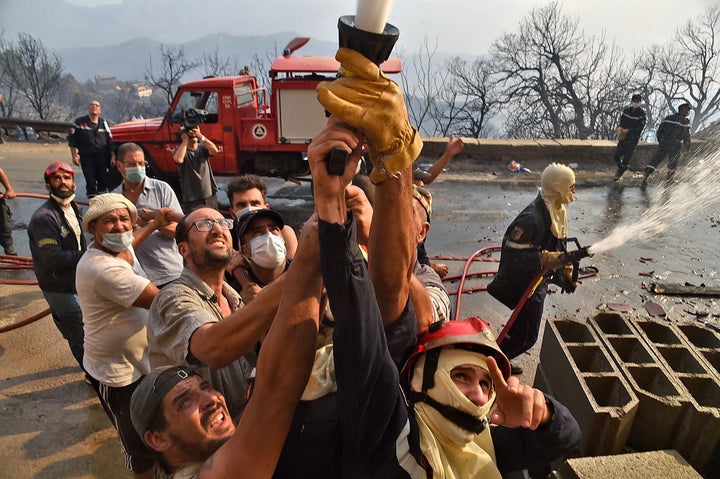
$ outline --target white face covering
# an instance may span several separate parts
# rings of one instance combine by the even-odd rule
[[[250,260],[258,266],[262,268],[273,270],[278,268],[286,262],[286,250],[285,243],[282,237],[267,232],[250,240],[251,257]]]
[[[548,209],[551,219],[551,231],[556,238],[566,238],[568,229],[567,216],[565,205],[574,201],[573,193],[570,191],[570,187],[575,184],[575,175],[572,169],[564,165],[556,163],[552,163],[545,168],[541,176],[541,195]]]
[[[641,104],[641,102],[633,102],[631,103],[632,107],[636,108],[640,108]]]
[[[129,231],[121,233],[105,233],[102,237],[102,246],[113,252],[119,253],[128,248],[133,244],[134,236],[132,231]]]
[[[433,469],[434,477],[449,478],[475,478],[500,479],[500,474],[495,463],[495,454],[489,426],[477,435],[458,426],[444,417],[435,409],[423,402],[414,404],[414,410],[420,433],[420,448]],[[463,364],[473,364],[487,369],[485,356],[475,352],[456,349],[442,348],[434,376],[435,385],[426,392],[432,398],[439,402],[479,418],[486,418],[491,412],[495,399],[495,391],[490,392],[487,403],[477,407],[458,389],[451,377],[452,369]],[[412,391],[421,391],[426,355],[422,354],[413,368],[410,384]]]
[[[75,195],[74,193],[67,197],[63,198],[51,193],[50,196],[59,204],[63,206],[66,206],[70,204],[75,199]]]

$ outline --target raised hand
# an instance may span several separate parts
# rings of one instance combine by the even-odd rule
[[[528,385],[521,384],[517,378],[512,376],[505,380],[494,358],[488,356],[487,361],[488,369],[495,389],[496,397],[495,410],[490,414],[491,423],[511,428],[520,427],[532,430],[537,429],[540,425],[548,423],[552,417],[552,412],[546,402],[544,394],[539,390],[535,389]]]

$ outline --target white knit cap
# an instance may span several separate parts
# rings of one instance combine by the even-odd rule
[[[89,208],[84,217],[82,225],[85,231],[89,232],[89,224],[96,219],[113,210],[125,208],[129,211],[133,226],[137,221],[138,216],[136,206],[123,195],[115,193],[105,193],[90,199]]]

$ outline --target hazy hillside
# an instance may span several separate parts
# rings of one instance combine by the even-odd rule
[[[103,5],[92,8],[75,6],[60,0],[0,0],[0,24],[6,36],[15,36],[18,31],[27,31],[27,25],[32,25],[32,34],[54,48],[66,48],[84,45],[104,46],[125,42],[137,37],[150,37],[158,41],[168,43],[183,43],[195,40],[211,33],[224,32],[235,35],[262,34],[268,31],[260,19],[270,17],[277,21],[274,25],[293,25],[296,30],[308,29],[303,36],[312,36],[312,30],[307,24],[298,22],[297,12],[291,8],[279,9],[265,2],[250,3],[233,0],[215,0],[203,2],[192,0],[124,0],[121,4]],[[304,15],[312,15],[313,11],[304,11]]]
[[[235,58],[240,65],[248,64],[255,53],[262,57],[281,52],[284,45],[296,36],[313,36],[311,27],[294,19],[292,9],[267,13],[271,7],[262,2],[250,5],[233,0],[217,0],[199,3],[193,0],[124,0],[122,4],[101,6],[94,8],[80,7],[57,0],[0,0],[0,34],[7,40],[13,40],[19,32],[26,32],[41,40],[50,50],[58,53],[62,57],[67,72],[82,82],[97,75],[117,77],[121,80],[143,80],[150,53],[154,60],[159,57],[161,43],[174,46],[184,45],[187,58],[199,58],[203,51],[213,53],[217,45],[220,55]],[[298,54],[305,55],[333,55],[337,44],[313,38]],[[277,24],[292,25],[297,32],[285,32],[265,33],[260,17],[265,17],[274,13],[274,18],[285,21]]]
[[[155,65],[159,62],[161,42],[147,38],[137,38],[130,41],[115,45],[78,48],[70,48],[56,50],[63,60],[66,72],[73,74],[77,80],[83,82],[88,79],[93,79],[95,75],[108,76],[116,76],[119,80],[143,80],[150,55]],[[252,57],[256,54],[263,58],[267,55],[276,56],[291,39],[299,35],[291,31],[264,36],[235,36],[227,34],[214,34],[183,44],[187,59],[201,58],[203,52],[214,53],[216,46],[221,56],[237,58],[239,65],[249,65]],[[298,55],[333,55],[337,47],[335,43],[312,40],[295,54]],[[195,72],[196,77],[202,76],[202,67]]]

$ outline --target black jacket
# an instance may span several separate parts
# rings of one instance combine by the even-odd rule
[[[683,142],[688,146],[690,143],[690,120],[685,116],[677,113],[668,116],[664,119],[658,128],[656,135],[657,139],[660,144],[666,144],[671,145]]]
[[[79,248],[76,236],[67,221],[59,204],[54,199],[49,199],[33,214],[27,229],[34,270],[41,289],[46,291],[55,292],[75,293],[75,275],[77,263],[87,247],[85,238],[81,233],[81,243]],[[72,201],[71,206],[77,216],[79,224],[82,224],[82,219],[78,206]]]
[[[542,270],[540,263],[540,254],[541,250],[554,251],[566,251],[565,240],[556,238],[551,231],[551,220],[549,212],[542,197],[538,195],[535,200],[522,211],[513,221],[508,228],[502,240],[501,256],[498,271],[487,289],[489,293],[511,309],[515,308],[523,293],[532,281]]]
[[[114,146],[109,126],[101,116],[96,124],[91,122],[89,116],[85,115],[76,119],[68,137],[68,146],[77,148],[80,156],[96,156],[107,155],[108,160],[110,159]]]
[[[629,130],[625,138],[625,141],[632,141],[637,143],[646,124],[646,112],[641,108],[637,108],[629,107],[624,109],[620,117],[620,127],[624,128]]]

